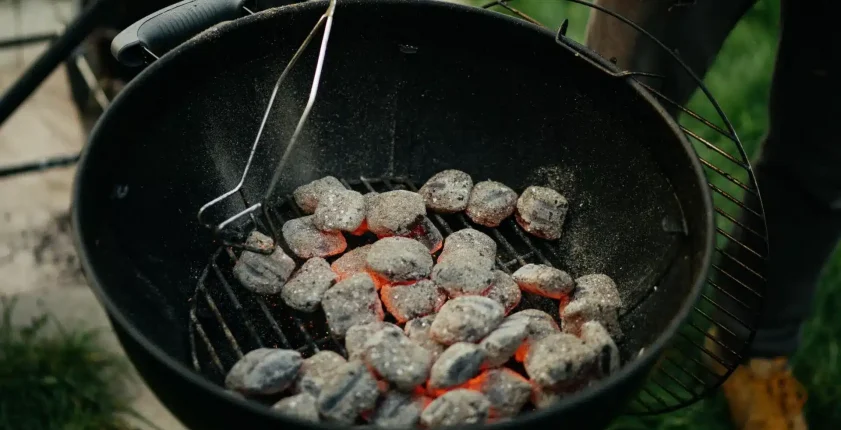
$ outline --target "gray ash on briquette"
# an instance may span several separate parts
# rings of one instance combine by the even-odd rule
[[[501,183],[489,180],[477,183],[472,190],[466,210],[467,216],[475,223],[489,227],[495,227],[499,226],[501,222],[513,214],[516,204],[518,196],[516,192],[509,187]]]

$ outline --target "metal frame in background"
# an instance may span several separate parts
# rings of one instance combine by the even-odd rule
[[[105,109],[109,101],[100,87],[87,61],[81,53],[74,56],[74,52],[81,44],[101,23],[105,22],[115,4],[115,0],[93,0],[89,5],[82,9],[78,15],[69,23],[62,34],[40,34],[0,40],[0,49],[16,48],[27,45],[49,41],[51,45],[21,75],[0,97],[0,127],[43,82],[60,64],[70,58],[74,59],[71,63],[77,68],[100,106]],[[69,166],[76,163],[79,159],[80,154],[54,156],[10,166],[0,166],[0,178],[23,173],[39,171],[55,167]]]

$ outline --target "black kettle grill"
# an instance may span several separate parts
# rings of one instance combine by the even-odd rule
[[[499,242],[498,267],[509,272],[529,262],[550,263],[575,275],[605,272],[619,283],[627,309],[623,313],[623,368],[615,375],[544,410],[534,411],[488,427],[563,426],[579,429],[603,428],[619,413],[655,414],[690,404],[717,386],[737,365],[742,349],[752,336],[752,321],[729,311],[722,298],[754,311],[761,301],[761,282],[726,268],[737,264],[759,276],[762,267],[746,263],[728,249],[739,243],[739,217],[732,213],[737,204],[763,217],[757,189],[741,145],[723,113],[724,130],[688,111],[702,128],[722,132],[734,145],[721,149],[667,114],[661,103],[672,103],[637,79],[646,73],[624,71],[562,35],[545,30],[503,1],[492,2],[483,9],[429,0],[338,0],[316,100],[292,150],[286,151],[311,89],[319,49],[305,49],[278,89],[247,176],[236,194],[206,216],[221,221],[261,201],[264,209],[239,218],[223,235],[203,225],[195,214],[207,201],[236,188],[278,77],[327,8],[327,1],[311,1],[257,12],[238,0],[186,0],[147,17],[120,35],[113,46],[127,64],[151,63],[121,93],[98,122],[80,163],[74,191],[74,232],[84,268],[129,357],[161,401],[184,423],[194,429],[330,428],[286,418],[261,405],[230,394],[220,385],[225,373],[243,353],[261,346],[295,347],[307,355],[319,349],[341,350],[341,342],[326,335],[323,315],[296,314],[274,298],[251,294],[236,285],[230,271],[239,251],[231,242],[257,226],[277,225],[297,215],[287,197],[296,186],[330,174],[357,190],[415,189],[434,173],[451,167],[502,182],[519,191],[530,185],[550,186],[562,192],[572,203],[563,238],[557,243],[537,240],[508,225],[488,232]],[[432,218],[444,235],[472,224],[455,214]],[[704,345],[714,341],[733,353],[723,356]],[[711,324],[730,334],[729,339],[705,332]],[[746,191],[744,196],[720,185],[724,180]],[[542,307],[542,302],[525,300],[520,307]],[[501,6],[519,17],[486,10]],[[742,172],[719,166],[728,159]]]

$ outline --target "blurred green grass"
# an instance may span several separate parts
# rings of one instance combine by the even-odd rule
[[[731,121],[749,156],[754,156],[766,131],[768,123],[767,104],[776,50],[779,21],[779,0],[760,0],[731,33],[713,66],[705,78],[705,83]],[[841,291],[837,288],[841,277],[841,251],[837,251],[826,268],[819,285],[814,311],[804,330],[801,350],[793,359],[794,372],[810,392],[806,409],[807,419],[812,429],[836,429],[841,421],[841,363],[839,357],[841,334],[841,319],[836,316],[837,309],[841,309]],[[614,430],[649,429],[671,430],[684,429],[731,429],[726,405],[720,394],[690,407],[676,412],[646,418],[622,417],[613,426]],[[510,4],[531,16],[548,27],[557,29],[565,18],[570,20],[567,35],[583,43],[589,8],[559,0],[517,0]],[[701,137],[733,154],[735,149],[729,141],[708,128],[698,128],[692,119],[681,118],[680,122],[700,133]],[[690,109],[711,120],[718,118],[712,105],[700,94],[696,94],[688,104]],[[695,145],[699,155],[720,167],[728,164],[723,158],[702,145]],[[712,179],[714,183],[729,193],[739,195],[737,186],[725,181]],[[717,196],[715,203],[731,213],[736,213],[735,206]],[[746,176],[735,168],[730,172],[743,181]],[[485,0],[475,0],[473,4],[484,4]]]

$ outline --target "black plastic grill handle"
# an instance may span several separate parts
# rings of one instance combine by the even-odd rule
[[[130,66],[138,66],[144,64],[144,57],[143,48],[158,56],[162,55],[168,51],[204,30],[218,23],[243,16],[245,0],[184,0],[153,13],[136,22],[117,35],[113,40],[111,46],[112,55],[121,63]]]

